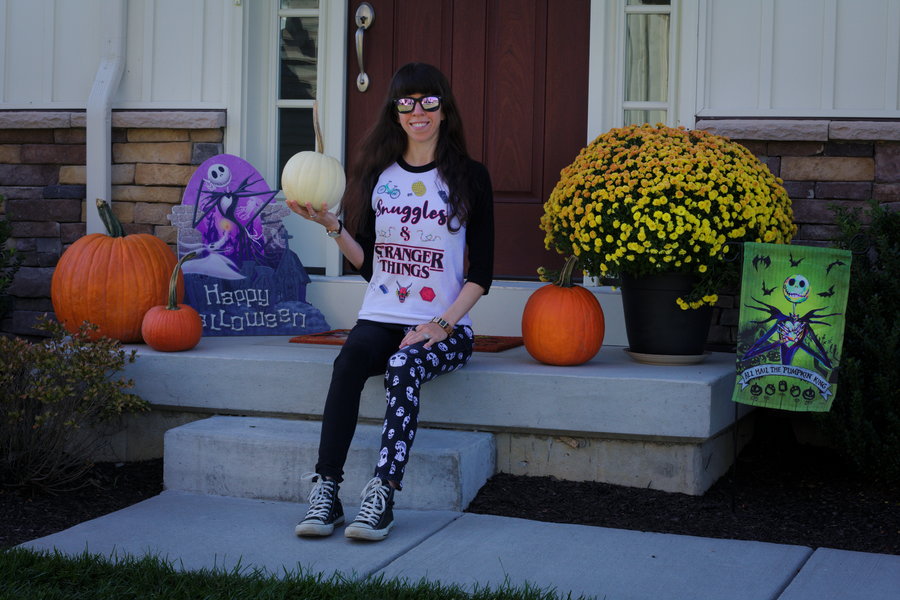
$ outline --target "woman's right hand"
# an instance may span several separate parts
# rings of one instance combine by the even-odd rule
[[[341,223],[336,215],[328,210],[315,210],[310,203],[300,204],[297,200],[286,199],[286,203],[291,210],[307,220],[316,222],[325,227],[326,231],[336,231],[343,228]],[[364,260],[364,252],[362,248],[352,235],[342,234],[335,239],[342,253],[356,269],[360,269]]]
[[[338,217],[326,209],[320,210],[315,210],[309,202],[304,204],[292,199],[286,199],[287,206],[294,212],[307,220],[315,222],[330,230],[335,230],[338,226]]]

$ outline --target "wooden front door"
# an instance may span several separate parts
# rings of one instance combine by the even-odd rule
[[[347,157],[352,158],[359,141],[373,121],[395,70],[410,60],[435,64],[449,78],[461,110],[470,154],[485,164],[492,176],[495,197],[496,241],[495,272],[496,279],[535,279],[537,266],[560,266],[562,258],[545,250],[539,224],[544,202],[557,181],[560,170],[574,159],[586,140],[590,0],[369,0],[376,16],[364,36],[364,67],[370,82],[366,92],[357,91],[356,81],[359,70],[355,43],[356,26],[353,20],[359,1],[351,0],[349,8],[347,83]]]

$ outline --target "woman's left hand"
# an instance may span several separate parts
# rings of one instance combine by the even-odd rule
[[[436,343],[444,340],[449,337],[448,333],[436,323],[428,322],[419,325],[409,331],[400,343],[400,348],[410,345],[425,341],[424,348],[429,349]]]

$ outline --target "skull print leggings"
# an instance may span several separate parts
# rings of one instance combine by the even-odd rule
[[[469,326],[457,326],[449,337],[426,350],[423,342],[397,349],[409,326],[359,320],[350,333],[334,363],[331,382],[324,409],[316,472],[340,482],[343,477],[343,469],[357,422],[361,392],[368,377],[383,373],[386,393],[386,409],[379,455],[375,475],[400,485],[416,433],[419,409],[420,385],[440,375],[459,369],[467,363],[473,352],[474,334]]]

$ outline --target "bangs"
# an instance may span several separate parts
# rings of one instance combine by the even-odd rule
[[[391,97],[394,98],[419,94],[426,95],[436,95],[443,96],[445,92],[446,81],[442,74],[435,67],[422,63],[412,63],[406,65],[397,71],[392,81],[391,90]]]

